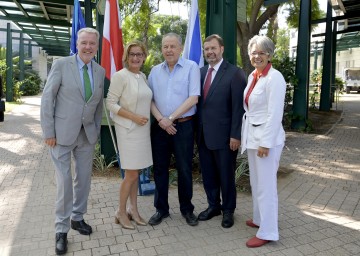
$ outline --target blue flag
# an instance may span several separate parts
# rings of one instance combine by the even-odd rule
[[[201,35],[200,27],[200,23],[198,7],[198,1],[196,0],[192,0],[188,25],[187,33],[185,42],[184,47],[183,56],[184,58],[192,60],[197,63],[200,67],[204,66]]]
[[[70,45],[70,55],[73,55],[77,53],[76,43],[77,41],[77,32],[82,28],[86,27],[84,18],[78,0],[74,0],[74,4],[72,22],[72,31]]]

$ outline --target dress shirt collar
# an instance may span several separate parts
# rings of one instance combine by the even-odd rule
[[[223,61],[223,57],[217,64],[212,67],[216,73],[218,71]],[[211,67],[209,64],[208,69]]]
[[[77,53],[76,56],[77,64],[80,70],[82,70],[82,69],[85,64],[81,59]],[[92,66],[91,65],[92,61],[91,61],[87,64],[88,70],[91,70]]]
[[[174,66],[174,69],[177,65],[184,66],[184,59],[180,56],[177,62]],[[162,67],[164,69],[169,68],[168,63],[167,65],[166,59],[162,64],[161,68]]]

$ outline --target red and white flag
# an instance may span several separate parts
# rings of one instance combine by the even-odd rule
[[[104,19],[103,35],[102,44],[102,50],[101,65],[106,71],[106,78],[110,80],[112,75],[123,67],[122,62],[122,58],[124,50],[123,47],[122,33],[121,22],[121,16],[120,16],[118,0],[106,0],[106,3]]]

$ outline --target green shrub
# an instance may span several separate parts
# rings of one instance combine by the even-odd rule
[[[24,96],[31,96],[39,94],[41,88],[41,84],[42,82],[40,77],[37,72],[36,72],[32,70],[31,71],[27,71],[25,74],[25,79],[21,87],[21,90]]]

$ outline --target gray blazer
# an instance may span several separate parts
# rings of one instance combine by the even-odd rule
[[[51,138],[56,138],[57,144],[67,146],[74,143],[83,125],[87,138],[92,145],[97,141],[100,131],[103,103],[103,93],[105,70],[98,64],[92,61],[92,67],[94,86],[94,90],[92,95],[88,102],[85,102],[84,95],[83,85],[81,81],[76,59],[76,55],[57,59],[53,64],[50,72],[42,95],[40,115],[44,139]]]

